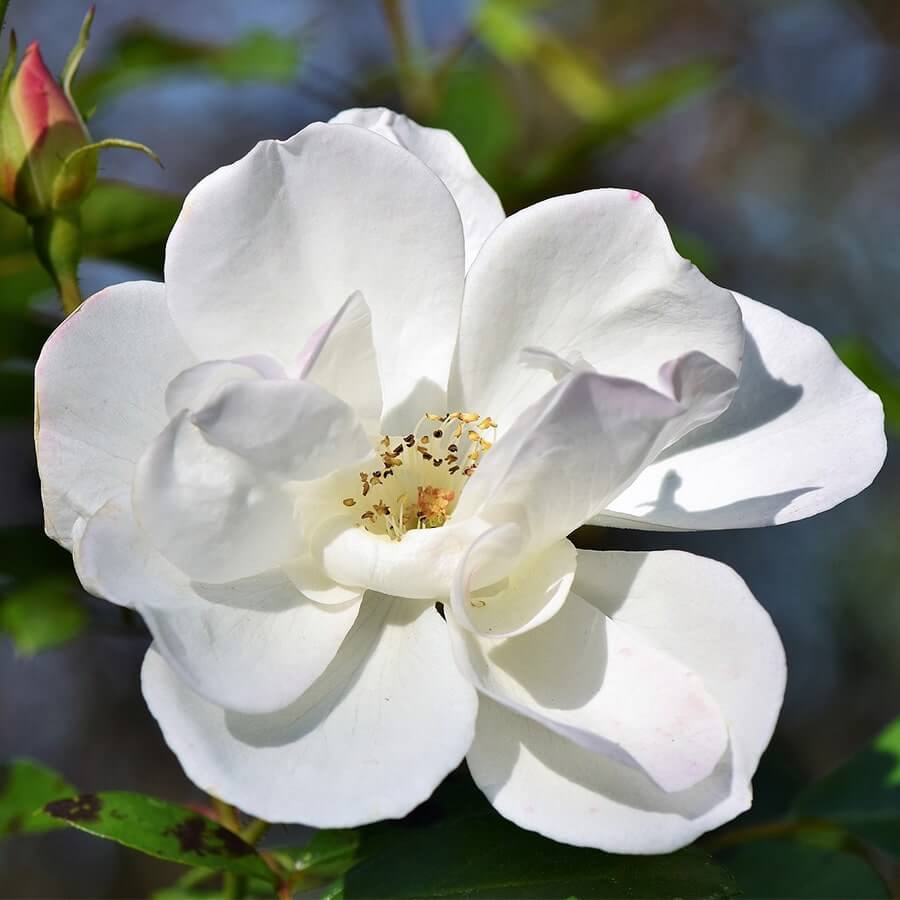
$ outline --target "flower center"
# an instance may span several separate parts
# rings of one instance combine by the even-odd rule
[[[497,423],[476,413],[459,411],[444,414],[426,413],[412,432],[404,436],[384,435],[378,444],[382,467],[359,473],[360,487],[357,495],[343,498],[344,507],[360,507],[359,525],[368,531],[399,541],[408,530],[443,526],[452,514],[466,481],[475,471],[482,457],[491,447],[496,435]]]

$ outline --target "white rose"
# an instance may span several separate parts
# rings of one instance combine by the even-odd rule
[[[772,309],[713,285],[676,253],[650,201],[633,191],[600,190],[551,199],[508,218],[453,137],[383,110],[352,110],[285,141],[260,143],[243,159],[210,175],[191,192],[167,245],[165,283],[124,283],[94,295],[50,337],[37,368],[37,443],[48,533],[73,552],[79,576],[89,591],[140,611],[155,638],[143,670],[144,696],[190,779],[263,819],[345,827],[408,813],[465,757],[476,782],[503,816],[558,840],[623,853],[674,850],[749,807],[751,776],[776,722],[786,676],[782,648],[771,622],[737,575],[721,564],[677,552],[635,553],[578,551],[566,538],[581,523],[663,529],[754,527],[790,521],[828,509],[867,486],[885,453],[880,402],[839,362],[821,335]]]

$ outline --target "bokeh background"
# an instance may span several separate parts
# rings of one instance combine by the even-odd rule
[[[900,711],[900,467],[897,462],[900,339],[900,3],[888,0],[578,0],[571,2],[408,0],[406,33],[392,32],[375,0],[156,0],[99,0],[91,46],[83,64],[78,101],[95,110],[89,124],[93,137],[122,136],[150,145],[164,161],[164,170],[138,154],[110,150],[101,160],[101,176],[159,191],[144,237],[133,235],[134,223],[113,203],[108,239],[82,266],[85,294],[130,277],[157,277],[165,233],[184,193],[207,172],[242,155],[260,138],[285,137],[348,106],[387,105],[455,131],[510,212],[546,196],[600,186],[632,187],[650,196],[671,227],[679,247],[717,282],[766,302],[818,328],[887,402],[893,442],[885,468],[868,492],[815,519],[770,529],[684,535],[615,532],[586,538],[622,548],[684,548],[723,560],[738,570],[773,616],[787,648],[790,674],[784,714],[757,783],[757,817],[778,809],[789,789],[831,769]],[[0,229],[0,593],[0,708],[0,760],[26,755],[58,769],[83,790],[136,789],[181,802],[201,799],[181,773],[140,698],[138,672],[148,639],[140,623],[123,618],[118,609],[71,590],[69,558],[44,539],[27,404],[33,354],[57,315],[55,298],[41,275],[5,253]],[[171,881],[176,869],[75,832],[0,842],[0,897],[137,896]],[[74,0],[13,0],[7,19],[23,43],[38,39],[50,68],[59,72],[86,9]],[[72,636],[41,634],[40,614],[52,610]]]

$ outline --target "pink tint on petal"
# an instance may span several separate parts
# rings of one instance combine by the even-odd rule
[[[635,201],[640,199],[644,196],[640,191],[632,190],[629,195],[630,200]]]

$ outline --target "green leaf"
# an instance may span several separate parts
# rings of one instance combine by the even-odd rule
[[[106,838],[149,855],[190,866],[197,866],[261,879],[269,883],[277,883],[277,878],[254,849],[235,834],[206,817],[179,806],[140,794],[127,792],[105,792],[96,794],[86,794],[46,805],[41,816],[60,821],[96,836]]]
[[[562,898],[566,897],[591,898],[724,898],[736,895],[734,879],[700,850],[692,848],[664,856],[620,856],[556,843],[510,824],[483,802],[479,807],[456,811],[436,824],[419,825],[414,820],[407,825],[383,825],[362,829],[361,862],[344,875],[343,897],[347,900],[358,898]]]
[[[872,744],[829,775],[806,790],[797,799],[793,811],[797,816],[828,820],[842,827],[855,836],[900,859],[900,719],[897,719],[876,738]]]
[[[121,183],[108,181],[98,183],[81,208],[85,242],[84,252],[86,256],[124,262],[158,273],[162,273],[165,243],[184,202],[180,197]]]
[[[0,600],[0,628],[9,634],[18,652],[26,656],[58,646],[77,636],[84,628],[86,621],[85,609],[75,596],[75,584],[71,576],[49,575],[17,585]]]
[[[864,900],[889,897],[885,885],[873,868],[864,859],[849,853],[789,840],[767,840],[744,845],[729,853],[725,859],[747,900],[784,898],[784,900]]]
[[[272,855],[288,870],[296,874],[324,879],[333,879],[345,873],[355,862],[360,845],[360,833],[356,830],[323,830],[317,832],[307,844],[299,848],[282,848],[272,851]]]
[[[75,88],[75,96],[81,110],[89,110],[116,95],[152,80],[188,72],[215,76],[230,82],[262,80],[289,84],[296,78],[300,60],[300,49],[298,40],[265,31],[249,32],[232,45],[222,46],[192,41],[144,25],[125,33],[107,55],[103,65],[82,76]]]
[[[881,397],[884,407],[886,427],[896,436],[900,436],[900,375],[887,359],[880,354],[877,348],[864,338],[855,337],[846,339],[837,345],[836,350],[841,359],[867,386]]]
[[[61,823],[33,814],[50,801],[74,795],[77,791],[57,772],[26,759],[19,759],[0,765],[0,835],[23,833],[37,833],[62,827]]]

